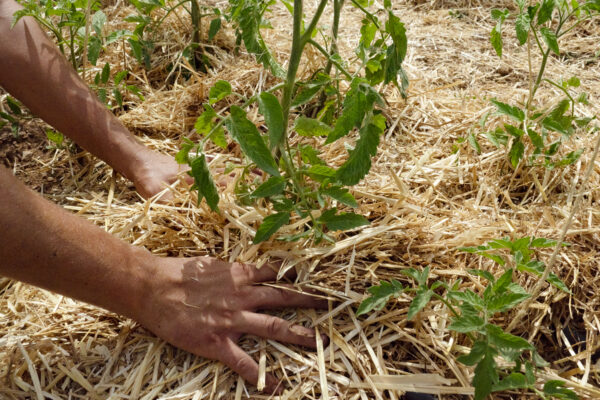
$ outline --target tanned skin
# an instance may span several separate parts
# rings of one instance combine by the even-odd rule
[[[315,348],[315,331],[257,311],[290,307],[324,308],[327,304],[317,298],[292,291],[258,285],[276,278],[276,271],[268,266],[258,269],[251,265],[225,262],[206,257],[188,258],[163,258],[119,240],[99,228],[51,203],[24,186],[5,168],[0,169],[0,274],[93,304],[134,319],[169,343],[200,356],[221,361],[254,385],[258,379],[258,364],[235,343],[243,333]],[[20,7],[12,0],[0,0],[0,85],[22,101],[31,111],[96,155],[133,182],[141,195],[150,196],[161,191],[165,183],[175,180],[180,168],[172,158],[152,152],[136,140],[91,92],[33,19],[25,17],[11,30],[12,14]],[[275,376],[267,375],[265,390],[279,393],[281,389]]]

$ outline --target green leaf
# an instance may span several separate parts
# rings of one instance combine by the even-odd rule
[[[502,312],[512,309],[525,300],[530,296],[529,294],[515,293],[506,293],[504,294],[500,294],[492,297],[487,306],[489,313]]]
[[[455,300],[462,301],[470,305],[477,310],[482,310],[485,305],[482,298],[469,289],[467,289],[463,292],[455,291],[450,292],[447,296]],[[481,272],[487,272],[486,270]]]
[[[495,105],[497,109],[497,113],[501,115],[505,115],[519,122],[523,122],[525,117],[524,111],[517,107],[511,106],[505,103],[499,101],[495,99],[492,99],[491,102]]]
[[[262,222],[257,231],[253,241],[254,244],[257,244],[269,239],[281,227],[289,222],[290,216],[290,212],[281,212],[279,213],[273,214],[266,217]]]
[[[524,144],[519,140],[515,140],[513,143],[509,152],[509,157],[511,164],[513,168],[516,168],[518,164],[523,157],[524,153]]]
[[[355,199],[349,191],[349,190],[337,186],[333,186],[326,189],[321,190],[321,193],[332,198],[345,205],[352,207],[357,207],[358,205]]]
[[[521,13],[516,17],[515,24],[515,29],[519,44],[522,45],[527,42],[528,35],[530,28],[531,19],[527,13]]]
[[[388,20],[386,23],[386,30],[392,38],[399,61],[399,63],[403,61],[406,55],[407,51],[407,43],[406,30],[401,20],[390,11],[388,14]]]
[[[486,279],[487,280],[492,283],[495,282],[495,278],[494,277],[489,271],[474,269],[470,269],[468,272],[473,275],[479,276]]]
[[[550,365],[547,361],[542,358],[537,351],[535,351],[531,354],[533,355],[533,360],[536,366],[541,367],[546,367]],[[531,379],[527,379],[532,383],[535,383],[535,378]]]
[[[228,130],[235,141],[239,143],[242,150],[247,157],[251,160],[260,168],[271,175],[280,176],[277,165],[256,127],[251,121],[247,119],[246,114],[243,109],[237,106],[232,106],[230,110],[230,118],[226,123]]]
[[[537,18],[537,24],[540,25],[545,23],[551,19],[556,4],[556,0],[542,0],[541,6],[540,6]]]
[[[512,283],[512,275],[513,271],[512,269],[508,269],[505,273],[502,274],[500,278],[493,283],[492,288],[492,293],[500,294],[505,293],[507,289],[509,284]]]
[[[578,77],[574,76],[570,78],[566,82],[568,86],[575,87],[580,87],[581,83],[580,79]]]
[[[188,162],[188,155],[191,150],[195,145],[191,140],[185,137],[184,136],[180,151],[175,155],[175,159],[178,164],[187,164]]]
[[[529,247],[539,247],[543,248],[548,247],[552,247],[556,246],[556,240],[549,239],[543,238],[534,238],[529,245]]]
[[[479,252],[478,254],[484,257],[492,260],[498,264],[502,266],[503,266],[507,263],[506,262],[503,257],[499,255],[486,252]]]
[[[198,190],[198,205],[204,197],[208,205],[213,211],[218,212],[218,208],[219,196],[206,162],[206,157],[204,154],[196,158],[191,163],[191,170],[189,173],[194,179],[194,185],[192,186],[192,190]]]
[[[335,215],[330,215],[324,212],[318,219],[317,221],[327,226],[328,229],[333,231],[340,230],[344,231],[356,228],[362,226],[370,224],[369,220],[364,217],[364,216],[353,213],[342,213]]]
[[[122,108],[123,106],[123,100],[122,95],[119,89],[118,88],[114,88],[113,91],[113,95],[119,107]]]
[[[307,84],[304,88],[300,90],[294,98],[292,102],[292,107],[297,107],[305,104],[312,100],[323,87],[324,84]]]
[[[480,331],[485,325],[485,321],[477,315],[464,315],[464,312],[461,316],[453,318],[452,323],[448,327],[448,329],[462,333],[467,333],[476,331]]]
[[[305,173],[314,180],[320,182],[322,182],[327,179],[330,180],[334,179],[336,175],[336,170],[325,165],[312,165]]]
[[[272,56],[261,35],[260,29],[263,24],[263,14],[266,8],[258,4],[254,1],[247,1],[245,2],[239,2],[237,6],[232,9],[233,18],[239,25],[239,36],[243,41],[245,46],[248,51],[256,56],[257,60],[263,64],[265,68],[269,68],[274,75],[281,78],[285,77],[285,72]]]
[[[493,131],[487,132],[485,134],[489,141],[497,147],[504,146],[508,143],[508,137],[505,133],[501,128],[497,128],[497,129]]]
[[[278,212],[288,211],[292,211],[293,209],[294,203],[290,200],[284,197],[275,197],[270,199],[273,206],[273,209]]]
[[[555,398],[563,400],[578,400],[579,398],[576,393],[569,389],[565,388],[566,382],[558,380],[550,380],[545,383],[543,389],[544,394],[555,397]]]
[[[514,372],[509,375],[496,384],[493,385],[492,390],[493,392],[500,391],[508,390],[521,389],[529,387],[525,375],[517,372]]]
[[[325,165],[325,163],[319,156],[320,152],[309,145],[300,145],[299,151],[303,162],[308,164],[315,165]],[[335,174],[331,175],[334,176]]]
[[[492,30],[490,34],[490,41],[496,53],[499,57],[502,57],[502,50],[503,44],[502,39],[501,32],[498,28],[498,26],[495,26]]]
[[[107,61],[103,67],[101,74],[101,82],[106,85],[110,77],[110,65]]]
[[[301,116],[297,118],[294,124],[294,129],[300,136],[304,136],[308,137],[313,136],[327,136],[333,129],[329,126],[318,120]]]
[[[285,128],[285,123],[282,108],[277,97],[270,93],[266,92],[262,92],[258,98],[259,106],[259,111],[264,115],[265,121],[269,131],[269,141],[270,149],[276,148],[281,142]]]
[[[102,35],[102,30],[107,20],[106,16],[102,10],[98,10],[92,17],[92,27],[98,36],[101,37]]]
[[[367,111],[367,100],[366,95],[359,84],[363,81],[359,78],[355,78],[352,82],[349,90],[346,94],[343,104],[343,110],[342,115],[338,118],[333,131],[329,134],[325,144],[332,143],[342,137],[347,135],[353,127],[359,127],[361,124]]]
[[[470,351],[468,355],[463,355],[458,357],[457,360],[463,364],[468,366],[472,366],[479,362],[484,356],[488,346],[486,342],[482,341],[476,341]]]
[[[223,80],[219,80],[212,86],[209,92],[209,104],[212,105],[216,103],[224,98],[228,96],[232,93],[232,88],[229,82]]]
[[[124,71],[119,71],[115,76],[113,80],[115,85],[119,85],[128,74],[128,71],[126,70],[122,70]]]
[[[527,129],[527,133],[532,143],[536,149],[540,149],[540,150],[544,148],[544,143],[543,139],[538,133],[531,129]]]
[[[361,35],[360,42],[364,47],[369,47],[374,39],[377,32],[378,31],[376,26],[370,19],[364,18],[362,22],[361,30],[360,31]]]
[[[227,147],[227,140],[225,136],[223,128],[216,128],[215,120],[218,116],[212,107],[208,104],[204,104],[205,111],[198,117],[194,125],[194,128],[197,133],[206,136],[209,134],[211,134],[210,138],[212,142],[223,149]],[[215,130],[213,133],[213,128]]]
[[[505,332],[498,326],[491,324],[487,324],[486,327],[489,342],[496,347],[501,355],[506,359],[513,362],[517,360],[522,352],[526,350],[536,350],[526,339]]]
[[[208,41],[212,41],[220,29],[221,27],[221,19],[222,18],[218,17],[211,20],[211,21],[208,34]]]
[[[509,124],[504,124],[504,127],[506,131],[507,132],[512,136],[518,139],[519,139],[524,136],[525,132],[522,130],[521,129]]]
[[[22,115],[22,112],[21,107],[18,101],[12,97],[7,95],[6,100],[7,105],[11,111],[14,115],[18,116]]]
[[[283,193],[285,187],[286,181],[285,179],[281,177],[273,176],[266,181],[262,184],[253,192],[252,191],[251,197],[258,198],[268,197]]]
[[[355,149],[351,151],[349,156],[345,163],[337,170],[336,176],[339,181],[345,185],[352,186],[356,184],[367,175],[371,167],[371,159],[376,153],[380,140],[380,136],[383,132],[381,126],[375,123],[370,123],[360,130],[360,137],[357,142]]]
[[[88,52],[87,54],[88,60],[91,64],[95,66],[99,57],[100,53],[102,49],[102,43],[100,39],[96,36],[90,36],[88,42]]]
[[[433,294],[433,291],[425,288],[421,288],[417,290],[416,294],[411,303],[408,310],[407,319],[412,320],[417,313],[425,307],[430,300]]]
[[[506,9],[502,10],[498,9],[494,9],[491,11],[491,15],[494,20],[496,20],[501,23],[505,21],[505,20],[510,14],[509,10]]]
[[[540,30],[542,36],[545,42],[548,46],[556,55],[560,55],[560,52],[557,39],[556,34],[548,28],[542,27]]]
[[[508,238],[502,239],[495,239],[487,243],[492,249],[508,249],[512,250],[513,248],[513,243]]]
[[[381,310],[387,303],[392,296],[399,296],[402,292],[404,288],[400,282],[396,280],[392,280],[391,282],[381,281],[379,286],[371,286],[368,290],[371,296],[362,301],[356,313],[359,316],[367,313],[373,310]]]
[[[474,372],[473,382],[472,383],[475,388],[474,400],[484,400],[492,391],[493,385],[497,383],[499,379],[495,361],[494,359],[495,353],[490,347],[486,347],[483,358],[477,365]]]
[[[64,140],[64,136],[60,132],[50,129],[46,129],[46,135],[48,139],[58,147],[62,146]]]
[[[467,140],[469,144],[477,153],[477,154],[481,154],[481,148],[477,140],[476,136],[472,133],[470,133],[467,138]]]

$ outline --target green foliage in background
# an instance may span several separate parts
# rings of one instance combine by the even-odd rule
[[[475,400],[483,400],[493,393],[508,390],[524,390],[533,392],[542,399],[578,399],[577,395],[565,386],[565,382],[554,380],[545,382],[541,390],[536,375],[537,369],[548,365],[538,353],[534,345],[525,339],[506,332],[494,322],[498,317],[514,309],[530,297],[529,293],[515,281],[515,272],[524,272],[537,277],[541,276],[545,267],[544,263],[533,258],[535,249],[556,246],[556,242],[548,239],[525,237],[514,240],[506,239],[494,240],[485,245],[459,249],[466,252],[480,255],[493,261],[505,269],[498,278],[486,270],[473,269],[468,273],[483,280],[485,289],[479,293],[469,289],[461,289],[462,280],[450,284],[439,280],[428,285],[430,271],[428,266],[421,271],[414,268],[405,269],[400,272],[416,283],[413,287],[405,287],[399,280],[385,281],[368,289],[370,295],[358,306],[357,315],[363,315],[384,308],[390,300],[404,295],[412,297],[406,318],[411,321],[433,298],[444,303],[452,315],[449,330],[465,335],[470,343],[469,353],[458,356],[457,360],[467,366],[474,367],[473,385],[475,389]],[[555,274],[550,274],[548,282],[561,290],[570,293],[568,288]]]

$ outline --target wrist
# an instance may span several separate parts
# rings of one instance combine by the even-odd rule
[[[133,272],[130,278],[131,288],[127,290],[124,309],[121,313],[126,316],[141,322],[144,318],[148,305],[149,299],[155,292],[157,277],[160,268],[159,264],[162,258],[152,255],[147,249],[131,246],[131,252],[129,256],[128,269]]]

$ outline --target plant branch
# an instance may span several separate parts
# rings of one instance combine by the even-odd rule
[[[600,147],[600,134],[598,134],[598,138],[590,161],[576,198],[566,222],[563,227],[559,240],[557,242],[550,259],[542,275],[538,280],[533,288],[531,295],[521,306],[517,314],[509,325],[506,331],[510,332],[518,325],[531,304],[539,295],[546,281],[552,270],[557,257],[573,219],[579,208],[583,193],[592,171],[594,170],[595,163]],[[574,181],[571,193],[575,190],[576,181]]]
[[[551,51],[549,47],[543,54],[542,63],[539,70],[535,83],[528,100],[527,103],[526,108],[529,109],[533,100],[534,97],[541,83],[546,66],[549,55]]]
[[[312,36],[312,33],[321,17],[328,0],[320,0],[318,7],[311,21],[306,29],[306,31],[302,34],[300,39],[302,44],[302,49],[304,46]],[[294,17],[296,13],[295,10],[296,4],[296,0],[294,3]],[[300,19],[303,17],[300,13]]]
[[[356,0],[351,0],[352,3],[358,8],[365,13],[366,16],[374,23],[378,30],[380,30],[381,29],[379,23],[377,19],[372,13],[367,10]]]
[[[327,57],[329,62],[336,66],[337,69],[344,75],[349,79],[352,79],[352,75],[346,70],[344,66],[340,64],[337,60],[333,59],[332,57],[322,45],[312,39],[311,39],[307,42],[313,46],[326,57]]]

